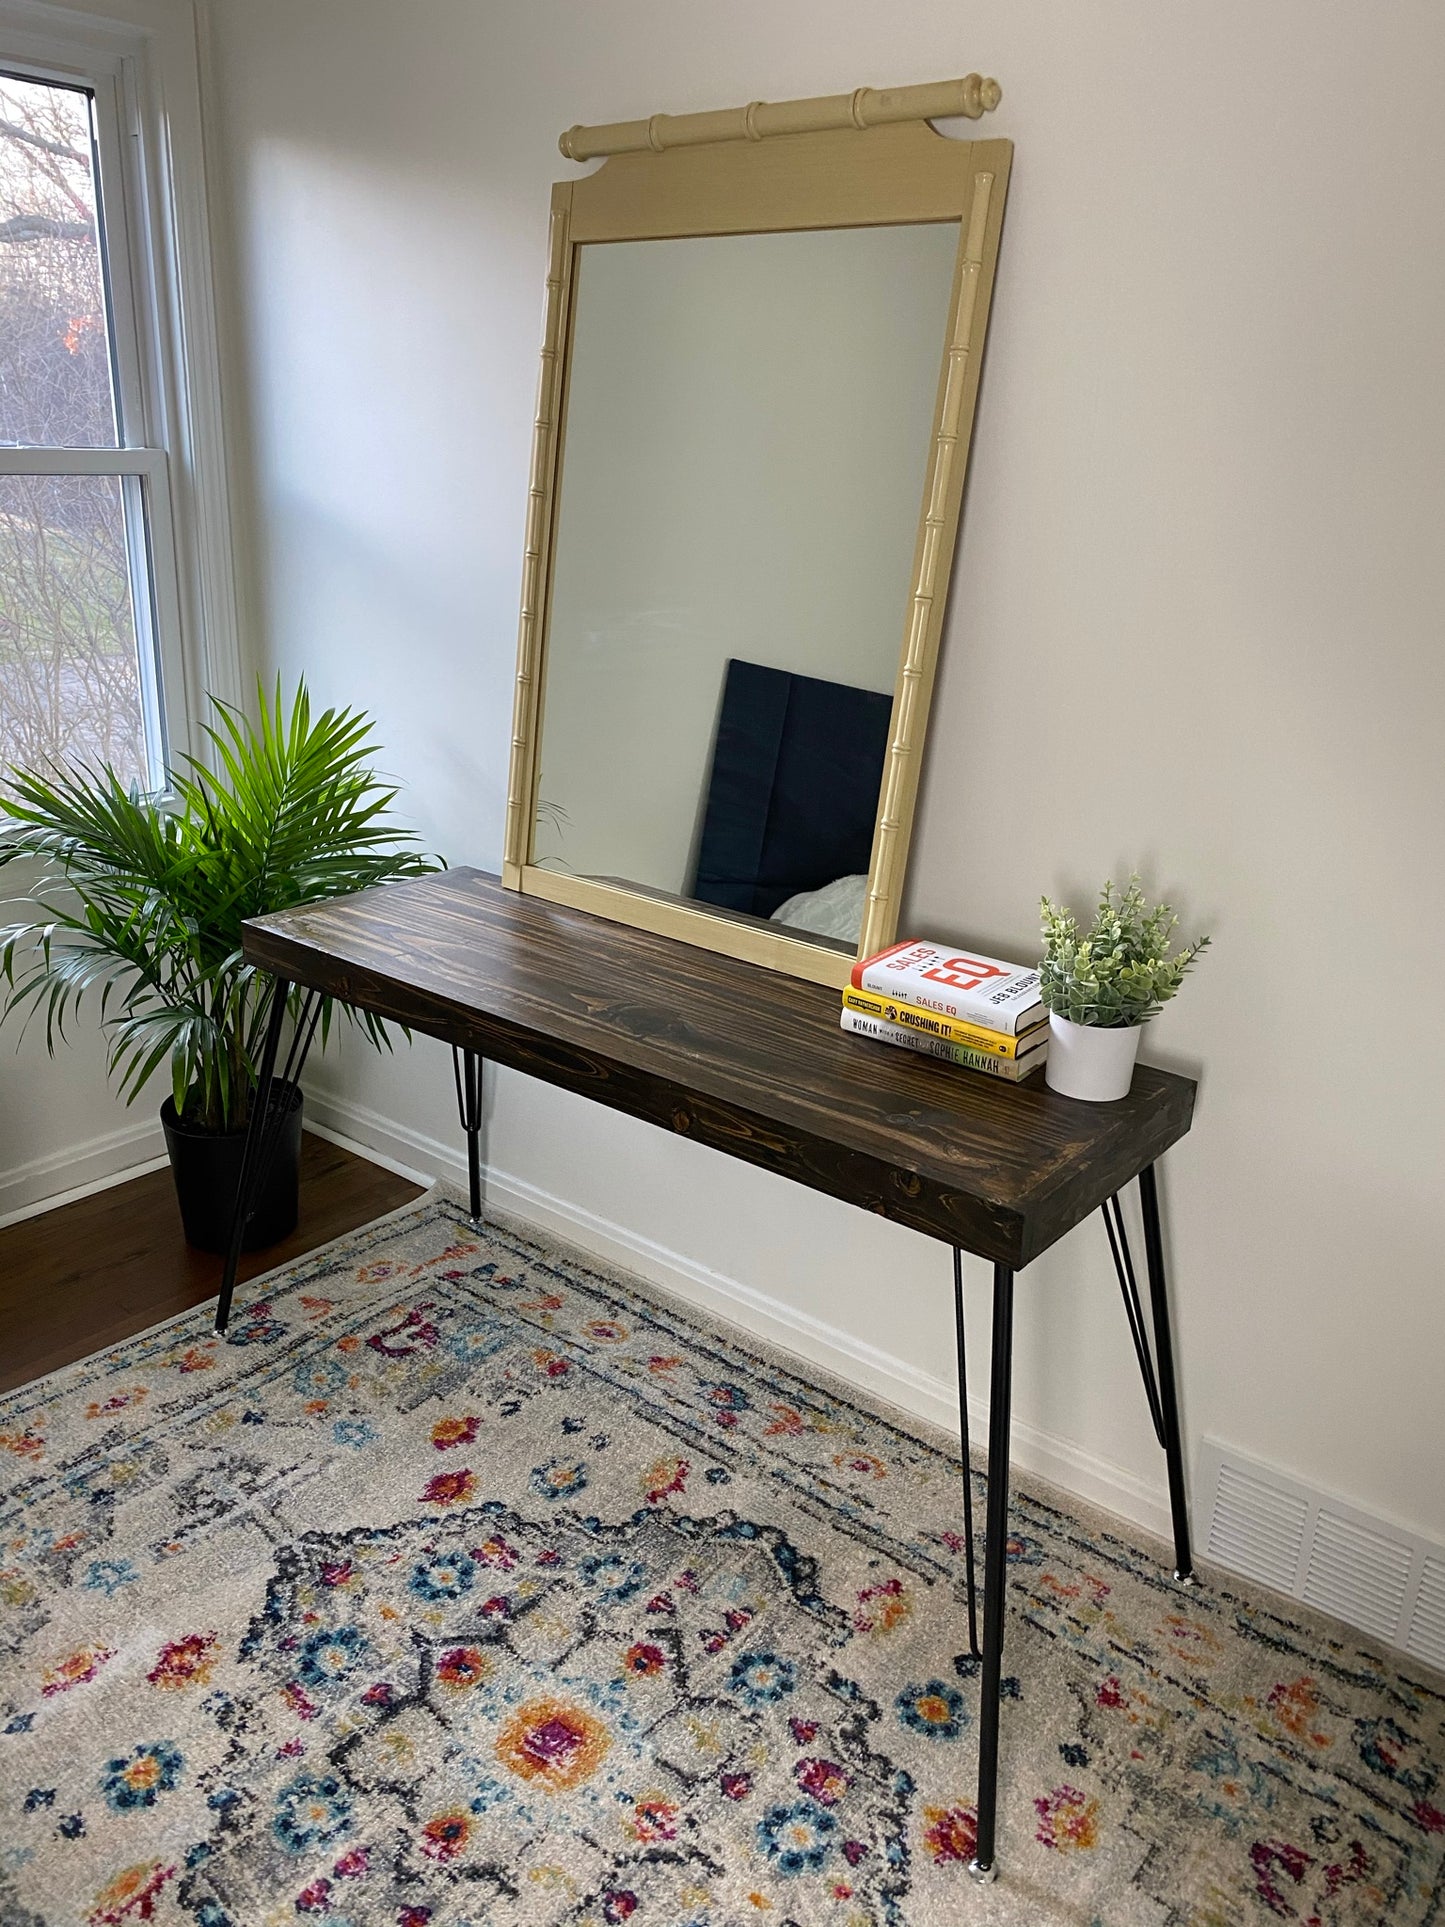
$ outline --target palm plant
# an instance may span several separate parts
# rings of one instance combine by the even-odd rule
[[[396,795],[365,766],[374,749],[371,720],[357,711],[328,709],[314,719],[304,681],[285,711],[279,678],[273,700],[258,686],[259,725],[214,698],[215,722],[204,729],[215,757],[215,770],[188,756],[164,799],[126,788],[109,767],[12,771],[0,821],[0,866],[38,857],[47,867],[27,898],[28,917],[0,930],[0,1019],[42,1016],[51,1054],[74,1014],[94,995],[122,1096],[131,1103],[168,1057],[173,1105],[181,1123],[206,1131],[237,1131],[247,1124],[275,981],[241,955],[241,925],[248,917],[434,870],[441,866],[383,820]],[[380,1020],[364,1013],[353,1018],[377,1045],[389,1042]]]

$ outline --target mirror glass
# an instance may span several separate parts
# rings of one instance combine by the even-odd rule
[[[909,591],[959,236],[956,221],[765,234],[587,244],[578,249],[547,629],[532,863],[695,903],[723,915],[765,918],[851,950],[857,939]]]

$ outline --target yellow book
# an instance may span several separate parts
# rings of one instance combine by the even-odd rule
[[[842,991],[842,999],[845,1010],[910,1029],[1004,1059],[1014,1059],[1034,1050],[1047,1034],[1047,1025],[1037,1025],[1018,1035],[1007,1034],[875,993],[849,986]]]

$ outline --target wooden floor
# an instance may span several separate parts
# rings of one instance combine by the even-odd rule
[[[6,1390],[124,1339],[215,1295],[223,1260],[191,1249],[184,1241],[169,1167],[0,1229],[0,1390]],[[308,1132],[303,1139],[299,1223],[293,1235],[267,1250],[242,1257],[241,1280],[300,1256],[421,1194],[418,1187]]]

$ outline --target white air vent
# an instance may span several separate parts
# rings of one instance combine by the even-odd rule
[[[1301,1596],[1306,1603],[1347,1620],[1387,1640],[1399,1636],[1402,1608],[1413,1561],[1413,1546],[1360,1526],[1323,1506],[1319,1509]]]
[[[1425,1558],[1405,1646],[1410,1653],[1445,1671],[1445,1556],[1432,1555]]]
[[[1239,1467],[1226,1463],[1219,1466],[1206,1554],[1233,1570],[1258,1579],[1283,1592],[1292,1593],[1296,1586],[1309,1511],[1308,1503]]]
[[[1201,1555],[1242,1576],[1254,1579],[1391,1643],[1430,1664],[1445,1669],[1445,1550],[1390,1522],[1379,1520],[1207,1439],[1200,1451],[1200,1489],[1206,1509]]]

